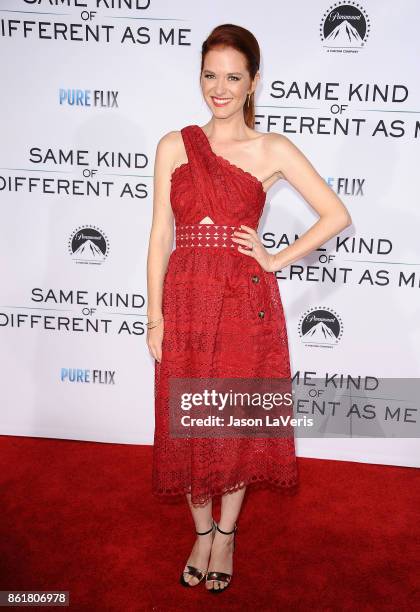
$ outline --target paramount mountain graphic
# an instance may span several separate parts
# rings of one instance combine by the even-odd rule
[[[334,30],[332,30],[325,40],[330,43],[333,43],[337,46],[360,46],[363,41],[358,32],[347,20],[343,20]]]
[[[103,259],[103,254],[102,252],[95,243],[88,239],[82,243],[74,253],[74,256],[78,258],[89,259]]]
[[[308,330],[303,336],[303,340],[314,342],[333,342],[336,340],[336,336],[334,334],[328,326],[322,322],[319,322]]]

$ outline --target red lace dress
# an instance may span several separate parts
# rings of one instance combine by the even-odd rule
[[[171,203],[175,219],[176,245],[170,256],[164,279],[162,306],[164,321],[164,333],[161,362],[155,361],[155,427],[153,457],[153,493],[165,500],[191,493],[192,504],[205,505],[212,496],[234,491],[244,485],[268,485],[276,490],[290,492],[296,488],[298,481],[294,436],[279,438],[236,437],[220,438],[174,437],[170,430],[169,378],[249,378],[290,377],[290,369],[287,332],[276,274],[264,271],[255,259],[237,250],[238,243],[229,241],[229,235],[242,223],[256,230],[267,198],[262,184],[257,178],[214,153],[205,132],[197,125],[189,125],[181,130],[188,161],[173,172],[171,186]],[[213,224],[199,224],[207,216],[213,220]]]

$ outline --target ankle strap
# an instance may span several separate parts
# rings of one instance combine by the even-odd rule
[[[218,524],[216,524],[216,529],[220,532],[226,535],[233,533],[237,530],[237,527],[236,522],[234,528],[232,531],[225,531],[221,530]]]
[[[212,525],[210,529],[206,531],[202,532],[200,532],[196,531],[196,534],[199,535],[204,535],[208,534],[213,531],[215,525],[214,519],[212,522]]]

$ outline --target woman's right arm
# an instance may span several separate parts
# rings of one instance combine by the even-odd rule
[[[147,311],[148,321],[154,321],[163,317],[162,304],[163,282],[173,245],[174,231],[174,219],[170,201],[171,172],[173,167],[177,141],[177,132],[170,132],[161,138],[158,143],[155,156],[154,175],[153,213],[147,260],[147,290],[148,296]],[[150,352],[155,359],[161,362],[164,321],[160,321],[157,326],[147,330],[147,343]]]

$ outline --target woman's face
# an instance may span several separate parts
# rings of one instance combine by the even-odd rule
[[[205,57],[201,79],[201,87],[205,101],[214,115],[219,118],[227,118],[242,110],[247,98],[247,93],[254,91],[259,76],[258,72],[252,82],[246,66],[246,58],[242,53],[230,47],[211,49]]]

